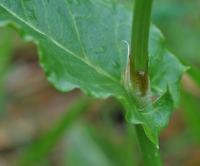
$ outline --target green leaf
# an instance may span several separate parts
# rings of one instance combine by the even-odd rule
[[[89,0],[77,1],[72,0],[46,1],[42,1],[40,2],[32,0],[26,1],[7,1],[1,0],[0,3],[2,19],[6,18],[6,23],[11,22],[15,22],[19,28],[23,29],[23,34],[26,39],[34,39],[39,46],[40,58],[40,62],[47,75],[49,81],[53,83],[59,90],[68,91],[76,88],[80,88],[84,91],[98,97],[106,97],[112,95],[122,95],[124,90],[121,81],[121,75],[126,65],[127,47],[123,42],[128,37],[127,32],[120,30],[123,28],[129,27],[126,20],[121,26],[120,19],[126,18],[130,19],[129,13],[126,10],[124,11],[121,5],[117,9],[109,3],[105,3],[100,0],[90,2]]]
[[[173,101],[169,93],[167,91],[165,94],[150,107],[145,108],[145,109],[149,109],[142,113],[144,117],[146,120],[147,124],[144,124],[144,129],[147,136],[152,140],[157,143],[158,141],[158,135],[161,131],[163,129],[167,126],[168,123],[172,113],[173,107]]]
[[[169,121],[170,117],[172,113],[173,107],[173,101],[171,96],[168,91],[163,95],[159,99],[143,108],[138,108],[135,106],[131,105],[128,103],[126,104],[123,100],[122,102],[127,109],[128,110],[132,110],[128,112],[127,117],[126,117],[129,122],[136,124],[142,124],[143,127],[145,132],[148,137],[153,143],[158,144],[158,138],[160,131],[166,127]]]
[[[163,53],[158,56],[155,56],[151,58],[152,63],[150,63],[150,69],[151,83],[152,89],[158,93],[159,94],[157,95],[165,93],[168,87],[169,89],[169,91],[173,99],[174,105],[176,106],[178,105],[179,97],[179,91],[180,91],[179,87],[179,83],[181,79],[182,75],[182,73],[188,69],[188,68],[182,65],[179,61],[173,54],[166,50]]]
[[[128,45],[125,43],[130,43],[132,16],[132,11],[130,10],[121,3],[115,2],[111,0],[56,0],[45,0],[41,1],[33,0],[23,0],[19,1],[7,0],[0,0],[0,16],[1,24],[14,24],[17,28],[21,30],[23,37],[28,40],[33,40],[38,46],[40,58],[40,62],[46,74],[49,81],[58,89],[65,92],[75,88],[79,88],[83,91],[96,97],[104,98],[110,96],[114,96],[123,102],[127,109],[128,115],[132,123],[137,124],[144,124],[145,129],[152,133],[147,135],[157,135],[161,125],[157,125],[157,129],[153,131],[152,123],[147,121],[157,121],[156,116],[145,115],[139,111],[134,102],[134,97],[127,92],[124,82],[124,73],[128,63]],[[175,57],[165,49],[163,36],[155,26],[152,26],[151,29],[149,45],[150,61],[149,69],[153,94],[156,98],[162,97],[168,88],[174,101],[177,104],[178,94],[178,81],[180,80],[182,73],[185,69]],[[168,121],[168,117],[163,119],[163,123]],[[155,143],[156,138],[149,137]]]

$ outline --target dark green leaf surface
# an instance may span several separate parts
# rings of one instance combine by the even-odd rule
[[[162,124],[157,124],[157,130],[151,130],[156,126],[151,126],[151,121],[157,121],[157,123],[164,123],[168,121],[168,116],[164,117],[162,122],[158,120],[160,114],[165,113],[165,107],[159,109],[157,116],[140,113],[135,107],[134,100],[129,96],[124,84],[124,72],[128,62],[128,45],[125,43],[130,43],[132,15],[132,11],[122,5],[122,3],[117,3],[110,0],[41,0],[43,1],[35,0],[0,0],[0,16],[1,24],[13,24],[21,30],[25,39],[32,40],[38,45],[41,65],[45,71],[48,79],[57,89],[65,92],[75,88],[79,88],[85,92],[94,96],[104,98],[110,96],[114,96],[121,100],[128,109],[128,118],[134,123],[140,123],[144,125],[148,135],[158,135],[155,132],[159,131]],[[150,54],[150,74],[152,89],[155,95],[160,97],[169,89],[171,95],[175,103],[177,103],[178,93],[178,83],[182,73],[185,69],[174,56],[165,49],[163,37],[157,28],[152,25],[150,36],[150,46],[149,50]],[[149,138],[156,143],[157,138]]]

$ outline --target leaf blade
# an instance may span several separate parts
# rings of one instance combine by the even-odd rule
[[[49,81],[58,89],[64,92],[71,90],[75,88],[79,88],[88,94],[101,98],[105,98],[110,96],[114,96],[124,103],[127,110],[127,118],[134,124],[141,124],[149,131],[147,134],[152,142],[157,143],[156,137],[162,127],[158,126],[156,130],[154,129],[155,125],[153,124],[157,119],[149,115],[148,119],[143,113],[141,113],[135,104],[134,94],[130,94],[124,84],[124,79],[123,75],[128,63],[128,47],[125,43],[130,43],[132,15],[130,10],[120,3],[114,3],[110,1],[95,0],[91,1],[87,0],[80,1],[70,0],[60,0],[56,1],[50,0],[43,0],[41,4],[34,0],[22,1],[4,0],[0,0],[0,24],[13,23],[21,29],[25,39],[32,40],[38,45],[41,65],[45,72]],[[149,46],[149,66],[151,86],[153,97],[159,98],[169,91],[175,105],[177,105],[178,99],[178,83],[182,75],[186,68],[165,48],[164,37],[156,27],[152,25],[150,35]],[[143,109],[147,111],[153,111],[148,106]],[[154,111],[158,109],[153,106],[153,101],[149,104],[153,107]],[[163,121],[168,123],[169,115]],[[170,114],[172,108],[167,110]]]

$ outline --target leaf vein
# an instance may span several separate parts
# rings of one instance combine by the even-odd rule
[[[43,32],[33,25],[28,22],[27,22],[21,18],[15,13],[9,9],[5,6],[1,4],[0,3],[0,7],[1,7],[14,17],[15,17],[20,21],[22,22],[33,30],[35,31],[46,38],[47,39],[51,41],[53,43],[58,47],[65,51],[66,52],[70,54],[84,63],[95,70],[98,73],[105,76],[106,77],[107,77],[113,81],[114,82],[121,85],[120,81],[115,78],[108,73],[100,67],[96,66],[93,65],[84,59],[80,57],[76,54],[70,50],[68,49],[63,45],[53,38],[48,36]]]
[[[74,28],[78,39],[79,43],[81,47],[81,48],[84,58],[87,58],[83,45],[81,41],[81,37],[79,36],[81,36],[78,28],[76,19],[71,10],[69,6],[66,4],[66,6],[68,10],[68,12],[71,17]],[[67,3],[66,0],[65,3]]]

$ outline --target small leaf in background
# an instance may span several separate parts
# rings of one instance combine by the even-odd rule
[[[181,96],[181,104],[183,107],[184,112],[183,113],[185,119],[190,130],[192,131],[193,135],[200,144],[200,113],[199,107],[200,109],[200,97],[193,96],[193,95],[186,91],[182,90]]]
[[[200,5],[198,0],[190,1],[184,0],[181,4],[179,0],[163,0],[161,1],[157,1],[154,3],[153,22],[161,28],[165,32],[165,36],[167,41],[167,44],[186,65],[191,67],[188,72],[197,82],[200,86],[200,74],[199,76],[200,68],[200,59],[199,57],[200,49],[199,45],[200,41],[200,26],[199,21],[200,15],[199,11]]]
[[[200,66],[199,68],[194,66],[192,66],[188,71],[188,72],[190,75],[195,81],[198,85],[200,88],[200,73],[199,75],[200,71]]]

